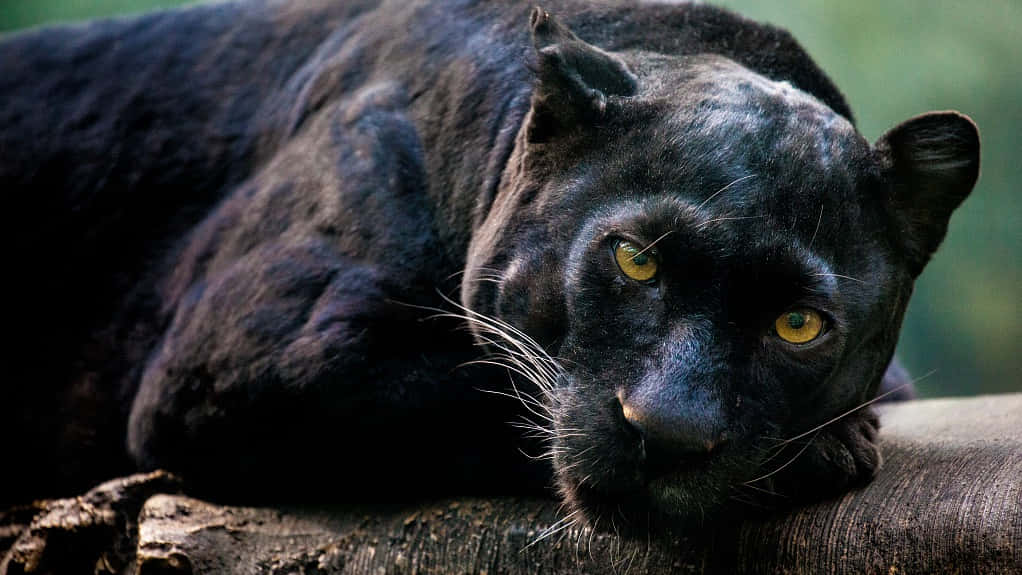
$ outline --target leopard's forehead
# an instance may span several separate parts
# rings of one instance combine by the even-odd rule
[[[707,251],[741,254],[802,253],[814,269],[826,267],[848,271],[876,258],[865,257],[863,245],[882,241],[883,224],[871,149],[849,121],[812,96],[786,82],[774,81],[719,56],[699,56],[644,63],[638,74],[646,83],[631,103],[624,102],[604,140],[593,140],[591,156],[573,168],[572,177],[553,184],[571,211],[603,231],[648,228],[651,241],[670,231],[679,238],[683,227],[694,231],[691,246],[705,245]],[[574,240],[588,242],[586,232]],[[877,238],[866,243],[860,238]]]
[[[750,70],[724,57],[712,54],[641,62],[642,93],[638,97],[657,108],[659,145],[671,145],[702,155],[701,159],[759,168],[781,164],[787,167],[798,165],[805,169],[829,170],[838,165],[846,165],[869,148],[848,119],[838,114],[816,98],[785,81],[775,81]]]
[[[757,73],[726,57],[714,54],[703,54],[690,56],[672,57],[643,55],[634,57],[632,64],[639,68],[640,86],[639,99],[671,102],[679,107],[679,112],[700,113],[709,109],[759,111],[759,116],[796,111],[808,117],[842,121],[834,127],[848,134],[855,131],[851,123],[815,97],[793,85],[789,80],[777,81]],[[759,106],[759,110],[753,110],[749,106]]]
[[[630,102],[622,102],[622,113],[611,121],[616,124],[605,132],[614,136],[592,158],[589,167],[583,210],[597,202],[611,207],[624,198],[670,195],[685,205],[697,206],[714,217],[756,216],[772,227],[783,227],[787,234],[812,236],[823,204],[842,205],[843,225],[865,233],[868,222],[855,214],[871,205],[874,165],[870,146],[849,121],[811,95],[786,82],[771,80],[721,56],[701,56],[643,59],[636,56],[633,62],[643,87]],[[811,218],[814,225],[806,232],[802,224]]]

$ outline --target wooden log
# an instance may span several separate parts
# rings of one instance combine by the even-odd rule
[[[643,540],[619,538],[606,525],[596,530],[572,526],[537,542],[539,535],[559,521],[557,501],[528,498],[452,499],[407,505],[363,504],[324,508],[257,508],[220,506],[179,495],[155,495],[147,500],[139,513],[137,532],[124,536],[135,542],[132,557],[115,558],[120,571],[149,575],[179,573],[711,573],[1022,573],[1022,394],[918,401],[883,407],[881,434],[886,465],[873,483],[838,499],[718,528],[699,535],[652,536]],[[53,528],[53,511],[74,506],[53,501],[21,537],[0,568],[0,573],[61,572],[31,570],[24,559],[29,539],[36,543],[37,559],[56,552]],[[48,544],[40,520],[51,528]]]
[[[134,572],[139,510],[150,497],[157,493],[177,493],[180,483],[176,477],[161,471],[108,481],[79,497],[41,502],[0,513],[0,524],[19,534],[8,550],[0,546],[0,552],[6,551],[0,561],[0,575],[10,575],[26,573],[94,573],[98,574]],[[27,525],[18,521],[27,518],[25,510],[33,508],[39,509]]]

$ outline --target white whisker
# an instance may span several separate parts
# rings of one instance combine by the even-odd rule
[[[825,205],[821,204],[820,212],[814,233],[809,244],[808,249],[811,249],[814,243],[820,228],[822,222],[822,218]]]
[[[765,215],[761,215],[757,216],[744,216],[722,217],[715,218],[699,222],[698,229],[702,230],[709,224],[722,221],[742,220],[751,219],[758,219],[766,217]]]
[[[702,203],[697,206],[696,210],[699,210],[718,195],[733,186],[745,180],[755,177],[756,174],[750,174],[743,177],[738,178],[720,189],[705,199]]]
[[[819,432],[817,431],[795,455],[781,466],[766,474],[754,479],[744,482],[742,484],[749,487],[753,486],[751,484],[770,477],[781,471],[790,465],[800,456],[805,452],[815,439]]]
[[[521,551],[523,552],[544,539],[573,526],[577,522],[572,517],[579,513],[579,509],[562,518],[540,533],[537,538],[525,546]]]
[[[845,275],[830,273],[815,273],[814,276],[823,277],[833,277],[845,279],[855,281],[861,283],[868,283],[863,280],[849,276]]]
[[[635,254],[630,258],[633,261],[638,257],[655,246],[659,242],[670,234],[674,232],[674,230],[669,230],[660,236],[655,240],[641,250]]]
[[[781,441],[779,446],[781,447],[815,432],[843,418],[888,396],[904,388],[933,374],[937,370],[933,370],[926,374],[909,382],[896,387],[865,402],[829,420],[791,438]]]

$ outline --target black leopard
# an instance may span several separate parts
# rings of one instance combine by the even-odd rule
[[[846,100],[787,32],[702,4],[551,1],[542,6],[481,0],[248,1],[215,4],[9,36],[0,45],[0,187],[3,191],[9,338],[6,377],[0,391],[0,433],[7,439],[2,495],[11,500],[71,493],[132,469],[164,468],[179,473],[198,494],[237,500],[402,498],[422,494],[554,489],[577,517],[656,517],[685,525],[761,498],[811,499],[839,492],[873,477],[881,463],[870,400],[899,389],[903,375],[885,377],[913,285],[978,176],[979,134],[967,116],[938,111],[906,120],[871,145],[857,132]]]

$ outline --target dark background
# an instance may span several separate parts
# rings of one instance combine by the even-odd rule
[[[971,116],[980,127],[983,145],[981,178],[974,192],[952,219],[948,238],[920,279],[905,322],[898,353],[914,375],[925,377],[916,384],[923,396],[965,395],[1022,390],[1022,323],[1019,316],[1022,297],[1022,214],[1018,189],[1022,180],[1022,4],[1019,0],[986,0],[976,3],[953,0],[822,2],[815,0],[717,0],[719,4],[790,30],[843,90],[855,112],[861,132],[872,141],[899,122],[929,110],[957,109]],[[0,0],[0,32],[46,23],[90,18],[182,4],[182,0]]]

